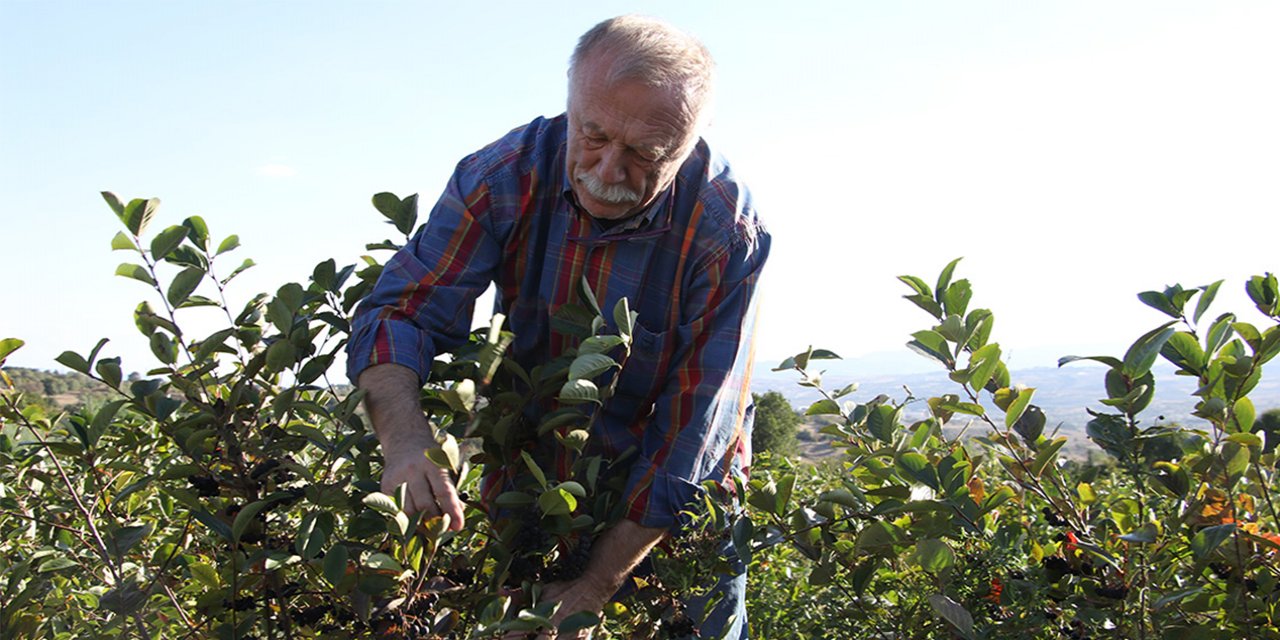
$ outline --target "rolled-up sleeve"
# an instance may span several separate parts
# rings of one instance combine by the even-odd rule
[[[742,241],[699,265],[690,287],[684,290],[671,367],[644,434],[639,460],[632,466],[625,491],[626,517],[642,525],[676,530],[685,524],[682,514],[700,494],[702,481],[726,479],[734,465],[749,464],[752,409],[750,374],[754,356],[758,280],[769,251],[769,235],[757,227]]]
[[[420,382],[425,382],[434,356],[463,344],[469,332],[476,298],[489,286],[501,257],[501,246],[486,218],[491,196],[475,155],[461,161],[428,219],[408,243],[388,261],[370,294],[359,304],[347,349],[347,375],[354,385],[363,370],[374,365],[390,363],[404,365],[417,373]]]

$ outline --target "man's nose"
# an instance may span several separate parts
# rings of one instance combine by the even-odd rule
[[[626,178],[625,155],[625,150],[613,145],[606,145],[601,151],[600,159],[596,166],[597,176],[604,184],[617,184],[625,182]]]

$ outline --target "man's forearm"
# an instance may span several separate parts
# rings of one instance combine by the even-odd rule
[[[666,534],[666,529],[646,527],[629,520],[624,519],[607,531],[593,547],[591,560],[584,577],[604,592],[604,599],[612,596],[634,569]]]
[[[382,364],[369,367],[359,375],[358,387],[366,392],[365,403],[378,439],[385,446],[397,446],[401,443],[433,441],[425,418],[421,410],[419,400],[420,391],[416,373],[404,366],[393,364]]]

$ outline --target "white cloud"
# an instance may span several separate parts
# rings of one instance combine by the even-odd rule
[[[280,164],[267,164],[258,167],[255,172],[260,176],[271,178],[289,178],[297,175],[297,170],[291,166]]]

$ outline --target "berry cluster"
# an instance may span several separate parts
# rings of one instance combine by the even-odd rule
[[[590,561],[593,543],[593,536],[583,533],[570,553],[561,554],[559,561],[548,571],[547,581],[566,581],[575,580],[585,573]]]

